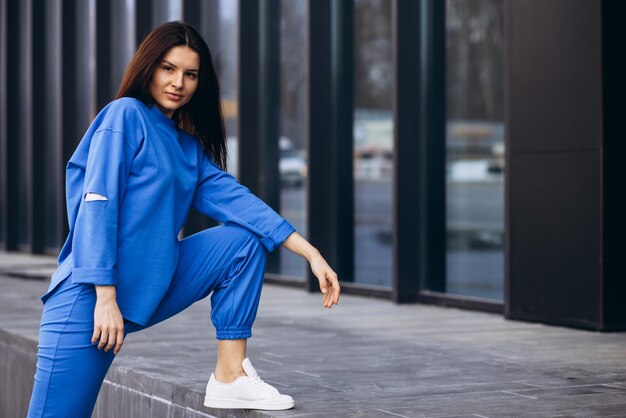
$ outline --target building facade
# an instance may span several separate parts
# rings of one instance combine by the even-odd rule
[[[326,258],[338,273],[345,292],[387,298],[397,303],[433,303],[502,313],[505,317],[600,330],[626,329],[626,272],[619,262],[626,206],[619,190],[626,176],[619,168],[626,134],[619,112],[626,89],[619,52],[626,32],[617,20],[626,7],[608,0],[248,0],[0,0],[0,249],[56,255],[68,234],[65,206],[65,164],[94,116],[113,98],[135,48],[152,28],[169,20],[183,20],[197,27],[210,47],[221,84],[229,147],[229,171],[292,223]],[[268,258],[267,280],[314,291],[318,283],[303,260],[281,248]],[[191,213],[182,235],[188,235],[216,223],[197,213]]]

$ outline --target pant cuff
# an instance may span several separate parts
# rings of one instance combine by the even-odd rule
[[[228,340],[245,339],[250,338],[252,334],[250,327],[224,327],[226,328],[216,329],[216,339],[221,340]]]

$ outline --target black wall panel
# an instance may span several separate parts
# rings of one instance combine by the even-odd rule
[[[507,26],[509,93],[509,117],[507,128],[522,140],[513,141],[509,150],[514,153],[550,152],[599,148],[601,123],[601,29],[600,2],[584,0],[560,0],[550,1],[532,0],[519,2],[509,0],[511,21]]]
[[[624,290],[624,268],[619,260],[625,230],[622,219],[625,206],[620,197],[626,177],[618,156],[624,152],[624,129],[620,120],[624,92],[623,67],[619,70],[617,52],[624,38],[622,27],[614,16],[619,15],[615,2],[575,0],[532,1],[518,2],[509,0],[506,5],[507,73],[507,188],[506,193],[507,223],[506,314],[510,318],[535,320],[601,330],[626,328],[626,305],[620,300]]]
[[[603,55],[602,65],[603,123],[602,129],[604,137],[602,153],[604,162],[602,171],[603,187],[602,193],[603,217],[602,223],[603,233],[602,247],[603,267],[603,301],[601,314],[603,318],[604,327],[608,329],[626,329],[626,304],[623,299],[626,294],[626,269],[624,261],[624,237],[626,237],[626,223],[623,218],[626,213],[626,200],[624,196],[626,181],[626,172],[624,168],[624,156],[626,156],[626,126],[624,122],[624,99],[626,95],[626,62],[623,58],[624,44],[626,37],[626,26],[623,22],[623,18],[626,14],[626,2],[603,1],[602,19]]]
[[[6,92],[7,86],[7,38],[8,34],[7,29],[7,0],[0,0],[0,249],[5,250],[7,247],[7,215],[8,209],[7,174],[6,170],[7,164],[7,95],[1,92]]]
[[[510,204],[511,208],[510,236],[512,241],[509,308],[512,317],[579,325],[593,328],[599,322],[600,280],[600,180],[599,151],[575,151],[577,152],[517,154],[511,156]]]
[[[19,1],[17,21],[18,21],[17,58],[13,63],[18,65],[15,78],[11,81],[16,83],[18,88],[14,103],[18,112],[12,120],[16,122],[15,129],[9,138],[21,138],[14,145],[17,152],[10,157],[17,162],[14,170],[10,170],[10,174],[15,176],[15,187],[11,195],[13,204],[17,209],[13,214],[13,221],[17,227],[17,248],[22,251],[31,252],[33,248],[31,239],[32,217],[32,203],[33,191],[31,187],[32,181],[33,112],[33,26],[33,0]],[[9,139],[10,143],[15,142]]]

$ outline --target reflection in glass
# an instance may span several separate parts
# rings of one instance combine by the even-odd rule
[[[228,171],[238,177],[238,143],[237,139],[238,107],[237,71],[238,65],[238,33],[237,29],[238,21],[238,2],[219,0],[219,46],[212,56],[220,85],[222,96],[223,113],[227,138],[228,150]]]
[[[307,0],[282,0],[280,4],[281,15],[280,26],[280,134],[279,142],[280,204],[281,215],[287,219],[303,237],[307,238],[306,223],[307,210],[306,197],[307,157],[306,146],[306,67],[306,56]],[[304,280],[307,265],[303,259],[283,247],[279,247],[280,257],[279,271],[272,272]]]
[[[504,187],[503,58],[503,19],[502,0],[446,0],[447,98],[446,170],[447,186],[447,264],[446,291],[450,293],[501,300],[503,295],[504,256],[503,252],[504,232]]]
[[[392,186],[393,128],[392,116],[391,0],[354,0],[354,83],[355,88],[354,105],[354,170],[355,228],[355,282],[390,287],[392,271]]]

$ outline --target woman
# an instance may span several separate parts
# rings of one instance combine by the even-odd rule
[[[281,245],[307,259],[320,284],[324,308],[338,303],[340,289],[336,275],[319,253],[290,224],[226,172],[226,147],[219,86],[207,45],[192,26],[179,22],[169,22],[154,29],[139,46],[125,73],[117,97],[98,113],[66,166],[66,186],[69,234],[59,254],[58,265],[47,293],[41,298],[44,305],[40,331],[37,368],[28,417],[90,417],[106,372],[129,332],[139,331],[164,320],[211,294],[211,318],[218,342],[217,364],[207,383],[205,405],[216,408],[285,409],[293,407],[293,399],[261,380],[246,355],[246,343],[258,308],[267,253]],[[191,206],[224,224],[177,240]]]

